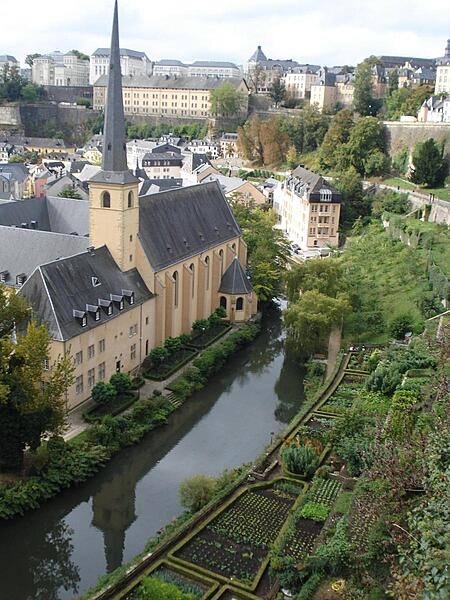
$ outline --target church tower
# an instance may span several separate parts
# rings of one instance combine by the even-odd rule
[[[118,6],[116,0],[115,3],[111,43],[109,74],[105,112],[102,169],[89,181],[90,201],[90,244],[95,247],[106,245],[122,271],[126,271],[136,266],[135,250],[139,227],[139,217],[138,180],[127,167],[125,136],[125,124],[123,103],[118,21]]]

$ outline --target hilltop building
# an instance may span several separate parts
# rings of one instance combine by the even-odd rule
[[[125,125],[120,60],[117,0],[114,13],[101,169],[89,181],[89,201],[60,198],[42,198],[0,204],[0,243],[3,248],[0,267],[0,280],[28,300],[37,320],[47,325],[52,338],[48,370],[60,354],[71,353],[75,367],[75,382],[67,393],[67,408],[74,407],[90,397],[92,387],[99,381],[107,380],[114,372],[136,372],[150,350],[168,337],[190,331],[193,321],[209,316],[219,305],[225,308],[231,321],[245,321],[257,312],[256,300],[245,272],[246,248],[239,228],[219,184],[214,182],[138,197],[140,180],[127,168]]]
[[[77,54],[73,52],[69,52],[64,54],[55,50],[55,52],[35,58],[33,61],[31,74],[32,82],[38,85],[46,86],[83,87],[88,85],[89,81],[89,58],[82,58]]]
[[[450,94],[450,40],[448,38],[444,56],[436,61],[438,65],[437,68],[436,77],[435,94],[441,94],[443,93]]]
[[[122,48],[120,51],[120,59],[121,71],[124,76],[150,75],[152,71],[152,63],[144,52]],[[92,85],[103,75],[107,75],[110,61],[110,48],[99,48],[94,51],[90,58],[89,84]]]

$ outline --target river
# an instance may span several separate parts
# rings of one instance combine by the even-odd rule
[[[121,453],[89,482],[67,491],[37,510],[9,522],[0,522],[0,600],[65,600],[84,593],[103,574],[111,571],[142,551],[148,539],[168,522],[182,511],[178,495],[179,484],[185,478],[198,473],[217,475],[226,469],[251,461],[262,452],[273,434],[281,429],[297,412],[303,400],[303,374],[295,363],[284,355],[280,313],[275,310],[264,319],[262,333],[251,346],[238,352],[201,392],[197,393],[171,416],[168,424],[150,433],[140,444]]]

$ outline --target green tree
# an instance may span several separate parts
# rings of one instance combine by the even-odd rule
[[[77,199],[81,199],[81,195],[76,191],[76,189],[72,186],[69,185],[64,187],[62,191],[58,194],[59,197]]]
[[[108,383],[101,381],[94,385],[91,392],[92,400],[96,403],[101,404],[105,404],[113,400],[117,395],[117,391],[115,387],[112,383]]]
[[[364,195],[362,179],[355,167],[351,166],[341,173],[335,182],[337,189],[342,193],[342,203],[340,219],[343,228],[347,229],[352,226],[355,221],[360,217],[367,217],[370,213],[370,200]]]
[[[89,56],[83,53],[78,50],[74,49],[72,49],[71,52],[73,54],[80,60],[89,61]]]
[[[342,109],[332,119],[330,125],[320,148],[319,157],[319,164],[322,169],[329,170],[340,170],[342,163],[342,146],[346,144],[349,140],[351,131],[354,125],[353,114],[349,109]]]
[[[22,98],[27,102],[34,102],[37,100],[38,96],[38,92],[37,88],[33,83],[29,82],[22,88],[21,93]]]
[[[216,484],[215,479],[206,475],[198,474],[187,479],[182,482],[179,489],[180,500],[183,507],[192,512],[198,511],[212,499]]]
[[[316,290],[311,290],[303,293],[297,302],[290,304],[283,314],[283,319],[288,335],[287,344],[300,358],[307,358],[316,352],[324,350],[330,334],[333,328],[341,326],[344,316],[350,312],[351,308],[348,296],[344,294],[338,294],[336,298],[330,297]]]
[[[342,264],[339,260],[323,260],[318,258],[293,265],[291,269],[286,272],[286,288],[288,300],[295,303],[304,292],[315,290],[330,297],[336,297],[338,293],[345,290],[346,286]]]
[[[377,174],[387,168],[388,161],[387,157],[384,153],[385,149],[385,141],[383,124],[374,117],[367,116],[359,119],[354,127],[351,131],[348,143],[344,147],[347,153],[351,165],[353,165],[359,174],[368,176]]]
[[[413,169],[410,177],[411,181],[420,185],[424,185],[430,187],[438,187],[443,184],[448,174],[448,164],[444,158],[443,151],[443,147],[439,147],[438,143],[432,138],[422,142],[418,142],[414,149],[412,157]]]
[[[9,102],[19,101],[22,89],[28,82],[21,76],[19,68],[15,66],[10,67],[7,63],[0,72],[0,100],[4,99]]]
[[[377,106],[377,104],[374,100],[373,93],[372,68],[379,60],[372,56],[357,65],[355,73],[354,94],[353,102],[354,110],[362,116],[369,116],[375,114]]]
[[[399,83],[398,70],[394,69],[390,71],[388,79],[389,86],[388,89],[388,95],[391,96],[398,88]]]
[[[35,58],[38,58],[42,55],[38,53],[34,53],[32,54],[28,54],[25,59],[25,63],[31,68],[33,66],[33,62]]]
[[[131,389],[132,385],[132,381],[130,375],[126,373],[114,373],[110,378],[110,383],[115,389],[117,394],[119,395],[123,394]]]
[[[271,98],[274,102],[276,107],[278,107],[280,103],[284,100],[286,95],[286,91],[284,83],[279,76],[274,80],[269,89],[269,94]]]
[[[226,81],[222,85],[211,91],[210,96],[211,115],[218,117],[231,117],[240,116],[244,107],[245,97],[243,93],[237,90],[231,83]]]
[[[12,318],[19,333],[25,324],[23,305],[18,303],[14,308],[8,305],[3,318],[3,332],[0,339],[0,470],[11,470],[20,469],[23,463],[24,450],[28,446],[32,452],[37,449],[44,434],[57,434],[61,432],[64,423],[65,411],[65,394],[68,388],[73,382],[73,362],[68,355],[59,357],[48,373],[44,373],[44,367],[48,362],[49,357],[50,337],[46,328],[33,322],[28,325],[25,332],[17,336],[17,342],[13,343],[9,334]],[[5,290],[0,288],[0,304],[9,305]]]

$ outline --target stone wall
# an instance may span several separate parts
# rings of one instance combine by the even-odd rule
[[[439,123],[434,124],[426,123],[412,123],[390,122],[384,122],[385,127],[388,151],[392,156],[401,150],[405,145],[412,151],[417,142],[421,142],[433,137],[438,142],[444,142],[447,155],[450,156],[450,123]]]
[[[18,104],[9,104],[0,106],[0,134],[18,135],[22,134],[24,130],[21,118],[20,109]]]

